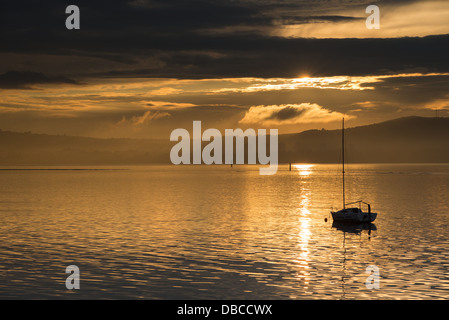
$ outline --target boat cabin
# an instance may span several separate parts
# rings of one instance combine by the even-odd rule
[[[361,209],[359,208],[345,208],[347,209],[343,209],[342,212],[343,213],[363,213]]]

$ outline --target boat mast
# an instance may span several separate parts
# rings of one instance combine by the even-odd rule
[[[343,209],[345,209],[345,153],[344,128],[344,119],[343,117],[342,124],[342,174],[343,182],[342,180],[343,190]]]

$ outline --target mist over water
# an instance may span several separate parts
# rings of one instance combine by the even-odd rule
[[[287,166],[280,166],[277,175],[259,176],[259,166],[176,166],[79,167],[75,169],[113,169],[109,170],[0,170],[0,298],[6,298],[186,299],[436,299],[449,297],[449,193],[449,165],[366,164],[348,166],[346,201],[363,200],[370,203],[373,211],[379,213],[373,230],[342,230],[333,226],[329,212],[331,207],[340,208],[342,204],[340,167],[336,165],[295,165],[290,173]],[[65,285],[67,265],[77,265],[80,270],[80,290],[68,290]],[[366,267],[376,265],[380,271],[380,290],[366,289]]]

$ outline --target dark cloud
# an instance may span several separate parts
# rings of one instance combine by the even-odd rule
[[[418,68],[424,72],[449,72],[449,61],[446,57],[446,53],[449,49],[449,35],[418,38],[380,39],[289,39],[254,35],[252,36],[222,36],[195,38],[177,38],[167,42],[155,39],[151,42],[154,48],[134,50],[135,54],[122,53],[124,59],[130,54],[130,59],[144,60],[145,58],[152,58],[158,62],[151,65],[142,65],[138,62],[119,66],[106,71],[90,72],[87,76],[126,77],[136,76],[141,77],[211,78],[232,77],[296,77],[305,74],[315,76],[388,74],[390,74]],[[129,43],[125,46],[132,47],[133,43]],[[89,70],[96,70],[94,66]]]
[[[266,120],[285,120],[292,119],[299,116],[304,113],[307,109],[299,109],[294,107],[288,106],[280,110],[272,112],[269,117],[266,118]]]
[[[303,24],[315,22],[338,22],[351,21],[364,20],[367,18],[363,17],[342,16],[340,15],[330,15],[328,16],[290,16],[292,17],[284,16],[283,15],[282,20],[279,21],[280,23],[288,25],[289,24]]]
[[[401,103],[401,105],[428,104],[435,100],[446,98],[449,94],[449,75],[435,75],[433,76],[420,77],[418,76],[395,77],[384,79],[380,83],[370,84],[375,88],[374,92],[379,100],[382,96],[391,101],[396,101]]]
[[[76,81],[63,76],[48,76],[41,73],[28,71],[24,72],[16,71],[9,71],[5,73],[0,75],[0,88],[5,89],[31,89],[30,86],[38,84],[80,84]]]
[[[392,73],[411,68],[421,68],[429,72],[449,72],[449,61],[446,56],[449,48],[449,35],[393,39],[295,39],[270,36],[265,33],[263,27],[281,23],[335,22],[360,19],[352,16],[331,14],[330,7],[342,9],[371,4],[370,1],[333,1],[331,7],[328,1],[207,1],[203,0],[185,1],[180,0],[115,2],[111,1],[76,1],[81,11],[81,30],[69,30],[65,29],[65,3],[54,0],[44,2],[18,1],[3,3],[0,12],[2,27],[0,53],[20,53],[25,55],[23,63],[33,59],[32,54],[46,55],[49,63],[54,56],[65,58],[68,64],[80,57],[92,59],[92,63],[77,69],[76,74],[65,74],[70,77],[89,77],[93,76],[122,77],[140,76],[147,77],[207,78],[232,77],[295,77],[302,74],[321,76],[340,75],[359,75]],[[3,72],[12,68],[7,61],[1,61],[0,66]],[[33,71],[48,73],[46,68],[38,66]],[[378,4],[392,4],[398,1],[373,1]],[[246,26],[254,26],[249,29],[237,29]],[[216,30],[230,30],[224,33]]]

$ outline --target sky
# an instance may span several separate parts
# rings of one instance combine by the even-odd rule
[[[191,130],[193,120],[201,120],[204,128],[231,128],[278,129],[281,134],[321,128],[330,129],[339,128],[343,116],[348,126],[363,125],[411,115],[426,116],[447,116],[449,106],[449,1],[361,0],[191,0],[77,1],[19,1],[4,1],[0,6],[0,129],[13,131],[100,137],[167,138],[175,127]],[[68,30],[65,25],[66,17],[65,9],[72,3],[80,8],[80,30]],[[377,5],[380,10],[380,29],[367,29],[367,5]]]

